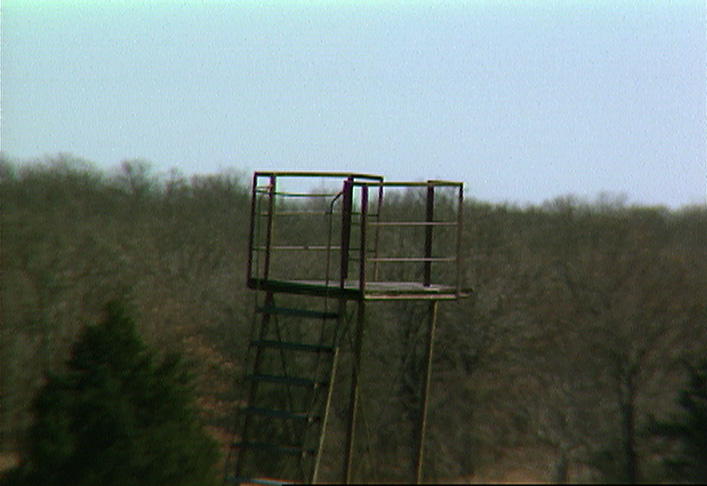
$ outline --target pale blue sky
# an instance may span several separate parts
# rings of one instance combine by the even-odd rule
[[[345,2],[245,2],[212,1],[102,2],[6,0],[2,1],[2,149],[9,157],[27,159],[68,152],[110,169],[126,159],[144,158],[159,172],[178,167],[184,174],[217,172],[222,169],[344,170],[379,173],[389,179],[441,178],[465,181],[470,196],[483,200],[539,203],[566,193],[592,198],[602,191],[626,194],[632,203],[670,205],[705,204],[707,181],[707,42],[705,0],[542,1],[482,0],[475,2]]]

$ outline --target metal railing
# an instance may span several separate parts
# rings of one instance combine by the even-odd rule
[[[272,279],[298,281],[322,281],[327,288],[331,282],[337,282],[340,288],[356,286],[362,294],[370,283],[382,281],[382,267],[391,264],[419,264],[419,277],[405,279],[429,288],[433,283],[433,266],[440,264],[455,265],[454,272],[445,272],[445,286],[453,288],[458,296],[461,292],[461,240],[463,220],[463,182],[431,180],[426,182],[386,182],[378,175],[331,172],[256,172],[253,178],[247,273],[249,283]],[[424,212],[411,218],[383,219],[383,201],[396,191],[423,193],[414,203],[424,207]],[[420,253],[400,254],[401,249],[395,246],[393,232],[417,229],[423,232],[415,247],[420,249]],[[341,184],[340,190],[291,190],[281,187],[293,179],[334,181]],[[321,275],[315,272],[302,277],[293,264],[288,263],[286,268],[278,268],[273,263],[275,257],[284,253],[298,257],[289,259],[304,268],[322,266]],[[313,218],[314,222],[308,227],[284,226],[277,220],[287,218]],[[435,234],[444,230],[452,232],[443,239],[449,254],[435,254]],[[436,213],[441,199],[448,207],[442,218]],[[326,241],[315,241],[319,235],[307,232],[327,234]],[[331,262],[338,252],[338,265]],[[305,204],[318,200],[314,208]],[[400,201],[398,208],[411,202]],[[410,243],[402,235],[398,240]],[[312,259],[311,254],[321,255]]]
[[[374,280],[378,275],[378,263],[422,263],[422,277],[421,282],[424,287],[430,287],[432,283],[432,263],[455,263],[456,267],[455,271],[454,286],[457,294],[461,294],[461,239],[463,220],[463,183],[459,182],[430,180],[426,182],[374,182],[354,183],[362,188],[361,202],[362,224],[360,251],[359,258],[360,272],[359,287],[361,292],[365,292],[367,282],[366,263],[370,262],[374,263]],[[366,216],[369,188],[376,188],[382,189],[386,188],[411,189],[425,189],[425,212],[423,220],[413,221],[368,221]],[[374,227],[377,231],[398,228],[424,228],[424,243],[422,255],[386,255],[380,256],[376,246],[375,256],[367,256],[365,250],[365,244],[366,227]],[[450,188],[456,191],[457,202],[454,220],[435,220],[435,193],[438,188]],[[443,256],[433,255],[433,243],[434,229],[443,227],[454,228],[454,254]],[[382,236],[377,233],[376,242]]]

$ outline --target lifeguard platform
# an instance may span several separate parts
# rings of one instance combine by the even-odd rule
[[[351,481],[358,404],[361,349],[366,321],[366,304],[372,301],[425,300],[429,306],[425,372],[421,379],[421,405],[416,471],[418,483],[422,478],[427,404],[438,301],[465,298],[471,292],[462,285],[461,241],[463,217],[463,183],[450,181],[388,182],[378,175],[324,172],[256,172],[253,178],[248,253],[247,286],[255,292],[255,302],[247,371],[244,381],[249,389],[241,410],[224,477],[226,484],[280,484],[296,482],[314,483],[319,480],[322,460],[343,334],[352,336],[349,398],[341,481]]]

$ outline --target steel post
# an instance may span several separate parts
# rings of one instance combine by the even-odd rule
[[[416,468],[416,483],[420,484],[423,477],[424,449],[426,434],[428,403],[430,385],[433,355],[434,339],[436,328],[437,306],[439,301],[433,300],[429,302],[428,315],[428,329],[426,347],[424,381],[422,385],[421,396],[421,408],[419,417]]]
[[[359,383],[361,359],[361,354],[365,320],[365,301],[361,300],[358,302],[357,319],[357,323],[354,347],[353,365],[349,401],[349,413],[346,440],[346,445],[344,469],[344,482],[350,485],[352,478],[353,453],[355,442],[355,432],[356,426],[359,396]]]

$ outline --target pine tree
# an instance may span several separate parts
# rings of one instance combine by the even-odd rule
[[[100,325],[87,327],[73,348],[66,373],[50,376],[34,401],[35,422],[31,430],[26,457],[21,465],[7,476],[7,484],[135,486],[180,486],[212,484],[215,480],[214,465],[218,456],[216,443],[202,429],[194,403],[190,376],[177,355],[169,356],[159,361],[140,339],[133,321],[118,302],[106,306],[106,318]]]
[[[670,421],[656,422],[651,426],[655,435],[678,441],[678,451],[665,462],[676,479],[699,483],[707,483],[707,359],[703,359],[698,366],[689,368],[690,376],[690,382],[689,387],[682,391],[678,402],[682,410],[681,416],[675,417]]]

